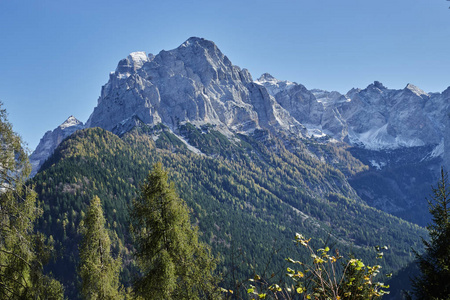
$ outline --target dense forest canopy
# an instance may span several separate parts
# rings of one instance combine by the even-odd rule
[[[98,128],[79,131],[63,142],[30,183],[34,185],[44,209],[44,214],[39,223],[39,228],[54,237],[61,257],[48,268],[67,286],[67,290],[75,295],[77,280],[71,274],[78,259],[77,248],[80,238],[77,231],[81,217],[81,211],[86,211],[89,201],[95,196],[101,198],[108,226],[115,231],[127,249],[132,252],[131,241],[128,232],[128,206],[154,163],[160,161],[167,170],[178,191],[191,210],[191,222],[199,227],[200,239],[210,245],[214,254],[219,260],[217,271],[224,274],[223,287],[232,287],[234,280],[252,277],[255,272],[261,273],[270,260],[270,272],[284,269],[285,258],[299,251],[292,245],[292,238],[298,231],[313,237],[317,247],[326,243],[370,262],[375,257],[373,245],[388,245],[389,249],[382,264],[386,272],[398,269],[412,259],[411,246],[420,248],[420,236],[424,236],[424,229],[371,208],[358,198],[347,183],[342,172],[316,160],[305,153],[300,142],[297,153],[288,151],[278,139],[263,131],[255,133],[254,137],[242,136],[232,144],[211,128],[197,128],[186,124],[186,138],[193,143],[198,139],[198,146],[203,153],[209,152],[212,156],[194,154],[175,136],[163,128],[139,128],[120,137]],[[121,276],[123,284],[129,285],[135,268],[124,259],[124,269]]]

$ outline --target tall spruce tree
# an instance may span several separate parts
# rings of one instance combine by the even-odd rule
[[[432,223],[427,228],[430,237],[429,241],[423,239],[423,243],[426,251],[422,254],[416,254],[421,274],[413,280],[414,295],[419,299],[450,299],[450,188],[447,175],[441,168],[441,177],[436,188],[432,188],[432,198],[428,200],[429,210],[432,216]]]
[[[114,259],[111,254],[111,240],[108,232],[105,226],[105,220],[101,204],[100,198],[95,196],[91,201],[87,214],[81,224],[81,232],[83,236],[80,246],[80,261],[79,272],[82,282],[82,288],[81,293],[84,299],[92,300],[103,299],[123,299],[124,297],[119,291],[119,276],[122,262],[120,257]]]
[[[134,236],[136,251],[135,256],[142,275],[139,279],[135,280],[134,289],[136,295],[145,299],[215,299],[219,297],[216,288],[216,279],[213,274],[215,263],[207,246],[199,241],[197,228],[193,228],[190,223],[188,209],[184,201],[177,195],[173,183],[168,183],[168,174],[163,168],[161,163],[156,163],[141,188],[140,195],[133,201],[131,210],[132,226],[131,230]]]
[[[36,205],[36,193],[24,184],[30,172],[30,168],[27,155],[22,144],[21,138],[12,130],[12,125],[8,122],[5,109],[1,109],[2,103],[0,103],[0,299],[63,299],[63,289],[60,283],[42,273],[45,258],[48,258],[49,248],[43,235],[34,232],[34,226],[36,219],[43,213]]]

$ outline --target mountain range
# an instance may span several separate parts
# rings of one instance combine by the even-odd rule
[[[211,126],[233,143],[238,135],[250,136],[263,130],[282,140],[288,151],[296,147],[292,140],[301,141],[310,156],[341,171],[357,195],[368,204],[424,226],[428,221],[425,198],[441,164],[450,167],[450,159],[444,150],[450,147],[449,119],[450,87],[441,93],[427,93],[410,83],[402,90],[389,89],[377,81],[363,89],[352,89],[345,94],[314,89],[310,90],[298,83],[277,79],[266,73],[254,81],[249,71],[232,64],[213,42],[193,36],[177,48],[169,51],[162,51],[157,55],[134,52],[119,62],[115,71],[110,73],[109,81],[103,86],[96,106],[85,125],[71,116],[60,127],[46,133],[30,157],[34,175],[63,139],[80,129],[100,127],[121,137],[135,127],[163,125],[191,151],[199,155],[208,155],[187,140],[181,128],[187,124],[191,124],[198,128]],[[336,154],[327,154],[312,145],[330,145],[366,166],[357,171],[349,169]]]
[[[212,41],[193,37],[175,49],[154,55],[136,51],[120,61],[101,90],[97,105],[85,124],[71,116],[57,128],[46,133],[30,157],[33,171],[30,181],[37,193],[44,212],[37,229],[53,238],[58,256],[46,269],[62,282],[70,299],[78,298],[76,267],[78,260],[79,225],[92,196],[100,197],[114,243],[113,252],[123,257],[124,267],[120,281],[127,287],[136,271],[131,254],[133,250],[128,232],[128,206],[154,163],[160,161],[168,171],[180,194],[190,208],[192,223],[198,226],[201,240],[209,244],[218,261],[218,270],[224,275],[223,288],[234,289],[237,279],[245,280],[257,273],[279,274],[267,280],[283,280],[287,256],[308,259],[309,255],[292,246],[292,240],[297,232],[313,239],[313,245],[321,248],[325,244],[362,259],[369,264],[379,264],[373,246],[385,244],[389,248],[381,264],[386,272],[398,271],[415,258],[411,248],[422,250],[421,237],[427,236],[424,227],[430,220],[425,199],[437,179],[441,166],[450,166],[445,149],[450,148],[449,119],[450,87],[442,93],[426,93],[411,84],[400,90],[389,89],[377,81],[362,89],[352,89],[344,95],[339,92],[311,89],[297,83],[278,79],[266,73],[254,80],[248,70],[234,66]]]

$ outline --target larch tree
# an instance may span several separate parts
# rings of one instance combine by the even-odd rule
[[[122,262],[120,257],[114,259],[111,254],[111,240],[108,231],[105,227],[105,220],[101,204],[100,198],[95,196],[91,201],[88,211],[81,224],[82,240],[80,246],[80,261],[79,272],[82,282],[82,288],[81,293],[84,299],[92,300],[103,299],[117,299],[124,298],[120,289],[119,278]]]
[[[428,200],[429,210],[432,216],[432,223],[427,228],[429,235],[429,240],[422,239],[426,251],[422,254],[416,254],[418,264],[421,274],[413,280],[414,295],[419,299],[450,299],[450,188],[447,175],[441,168],[441,177],[436,188],[432,188],[432,192],[431,199]]]
[[[8,122],[5,109],[1,109],[2,103],[0,103],[0,299],[63,299],[63,288],[60,283],[43,274],[43,266],[45,259],[49,257],[50,248],[44,236],[34,232],[35,221],[42,213],[36,202],[36,193],[24,183],[30,174],[30,165],[20,137],[12,129],[12,125]]]
[[[204,244],[198,241],[198,229],[191,226],[188,209],[185,203],[177,194],[173,183],[168,183],[168,174],[163,168],[161,163],[156,163],[141,188],[140,194],[132,203],[131,213],[132,224],[131,229],[135,242],[136,251],[135,256],[142,275],[134,282],[134,291],[137,296],[146,299],[219,299],[216,277],[212,274],[215,268],[215,261],[211,256],[209,248]]]

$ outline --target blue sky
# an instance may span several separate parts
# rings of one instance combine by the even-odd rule
[[[319,88],[344,93],[353,87],[363,88],[377,79],[389,88],[402,89],[410,82],[426,91],[441,92],[450,86],[450,17],[449,2],[442,0],[385,0],[373,1],[351,0],[289,0],[267,1],[263,0],[195,1],[184,0],[146,1],[125,1],[11,0],[0,0],[0,99],[9,113],[9,118],[15,129],[33,150],[45,132],[55,128],[72,114],[85,123],[96,105],[101,86],[107,82],[109,73],[115,69],[117,62],[135,50],[154,54],[175,48],[193,35],[214,41],[235,65],[248,69],[255,79],[267,72],[280,79],[298,82],[310,89]]]

